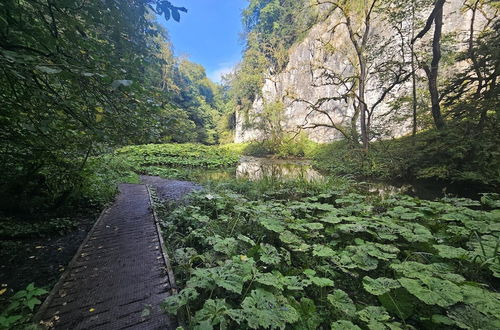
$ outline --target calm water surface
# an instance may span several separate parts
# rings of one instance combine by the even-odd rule
[[[318,181],[325,180],[326,176],[314,169],[310,161],[301,159],[284,159],[266,158],[243,156],[236,168],[220,170],[208,170],[200,171],[196,176],[201,182],[211,180],[220,180],[236,178],[254,181],[264,179],[299,179],[309,181]],[[424,199],[432,200],[444,197],[448,194],[454,196],[476,198],[478,192],[471,190],[471,187],[466,187],[454,185],[445,185],[433,182],[394,182],[374,181],[368,180],[363,183],[368,191],[379,194],[384,196],[388,196],[401,193]]]

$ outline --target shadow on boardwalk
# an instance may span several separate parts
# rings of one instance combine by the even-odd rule
[[[101,215],[70,264],[67,270],[42,306],[37,316],[48,328],[63,329],[175,329],[176,323],[160,310],[160,303],[171,294],[175,284],[169,276],[168,265],[162,252],[161,242],[153,214],[147,187],[143,185],[124,184],[120,187],[120,193],[114,204]],[[159,197],[165,199],[178,200],[198,186],[191,183],[165,180],[152,177],[143,177],[143,182],[150,184],[157,188]]]

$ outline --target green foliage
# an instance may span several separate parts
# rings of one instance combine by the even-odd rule
[[[12,213],[37,213],[70,205],[71,198],[89,194],[100,202],[110,199],[115,190],[114,179],[108,189],[97,183],[107,176],[117,174],[90,173],[86,171],[99,165],[86,163],[92,158],[108,153],[111,148],[131,144],[159,142],[217,142],[217,135],[214,129],[221,103],[218,87],[208,80],[202,67],[186,60],[175,59],[167,32],[155,20],[155,13],[178,21],[185,9],[163,0],[137,0],[115,3],[108,1],[87,2],[77,5],[70,1],[21,1],[7,0],[0,5],[0,28],[2,35],[0,46],[0,65],[3,71],[0,80],[0,100],[3,110],[0,120],[1,140],[0,144],[1,170],[4,174],[0,180],[0,210]]]
[[[118,149],[116,153],[121,156],[125,157],[128,161],[132,163],[136,170],[142,171],[143,168],[152,167],[186,167],[191,168],[195,167],[210,168],[216,168],[234,166],[238,161],[240,155],[233,149],[226,147],[208,146],[197,144],[148,144],[150,145],[129,146]]]
[[[2,311],[0,314],[0,329],[26,329],[30,328],[29,323],[33,312],[36,306],[42,303],[39,298],[49,293],[43,289],[35,287],[33,282],[23,290],[17,292],[9,298],[5,299],[1,295],[0,306]]]
[[[355,186],[344,183],[308,184],[288,181],[271,183],[228,182],[213,186],[191,195],[191,204],[160,212],[166,240],[176,249],[174,267],[179,284],[184,288],[179,295],[167,299],[168,311],[181,317],[190,329],[204,326],[232,328],[281,328],[312,329],[323,327],[360,329],[404,328],[403,324],[410,324],[418,328],[446,325],[461,327],[477,323],[486,328],[494,328],[499,321],[500,296],[494,291],[500,263],[498,252],[500,233],[498,210],[487,209],[486,205],[463,199],[448,199],[436,203],[398,195],[385,200],[377,196],[360,194]]]
[[[124,157],[111,155],[105,155],[100,157],[96,157],[89,160],[82,174],[82,179],[81,188],[74,192],[80,194],[83,199],[95,205],[102,205],[108,202],[112,201],[117,192],[118,183],[139,183],[138,175],[134,173],[132,163]]]
[[[230,95],[230,102],[233,106],[232,112],[237,110],[244,114],[249,110],[255,100],[261,93],[261,88],[264,82],[264,76],[269,70],[274,73],[284,69],[288,61],[288,49],[296,42],[302,38],[314,22],[316,14],[312,6],[305,5],[303,1],[287,0],[283,1],[273,0],[251,0],[242,14],[243,25],[245,29],[246,49],[241,63],[233,76],[229,77],[231,90]],[[246,120],[246,124],[252,124],[250,120]]]
[[[459,125],[440,131],[429,131],[418,134],[415,138],[409,137],[372,143],[370,150],[366,151],[345,141],[341,141],[321,146],[315,157],[316,167],[336,175],[353,175],[357,177],[365,177],[385,179],[426,179],[498,186],[500,182],[500,153],[497,129],[485,130],[483,136],[479,139],[471,139],[466,125]]]
[[[317,152],[320,148],[320,145],[310,140],[304,133],[296,135],[284,134],[275,140],[269,140],[257,141],[246,144],[242,152],[244,155],[253,156],[264,156],[273,155],[281,158],[294,157],[301,157],[310,158],[314,157]]]
[[[151,37],[159,32],[147,15],[147,1],[132,1],[113,4],[105,1],[87,2],[77,6],[72,1],[19,1],[7,0],[0,7],[0,28],[3,32],[0,47],[0,65],[3,71],[0,80],[0,101],[3,109],[0,124],[2,135],[0,146],[2,178],[0,194],[3,208],[35,212],[41,208],[58,207],[79,185],[81,171],[89,155],[96,155],[103,151],[105,145],[125,144],[134,141],[143,141],[154,137],[154,131],[148,129],[158,120],[160,97],[153,86],[152,77],[144,73],[143,69],[147,64],[157,68],[160,64]]]

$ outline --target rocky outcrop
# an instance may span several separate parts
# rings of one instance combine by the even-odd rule
[[[261,115],[266,105],[275,102],[282,102],[284,106],[281,123],[284,130],[288,132],[304,131],[312,141],[324,143],[339,139],[343,135],[334,128],[320,126],[332,122],[343,127],[349,127],[353,113],[353,99],[335,99],[345,94],[347,87],[336,81],[334,75],[341,75],[345,78],[355,72],[351,59],[353,55],[348,33],[345,26],[337,26],[340,20],[339,16],[334,14],[311,28],[306,37],[289,49],[289,61],[285,69],[280,73],[266,77],[260,96],[254,101],[253,106],[248,113],[239,112],[236,116],[236,129],[235,142],[242,142],[265,139],[266,135],[262,129]],[[391,90],[376,107],[371,118],[372,138],[397,137],[411,132],[410,108],[400,105],[400,108],[393,106],[394,99],[406,96],[411,97],[411,85],[408,80]],[[398,41],[390,37],[398,34],[377,15],[373,19],[371,38],[376,43],[372,49],[383,49],[377,46],[386,43],[390,46],[381,54],[371,54],[374,59],[370,64],[370,72],[375,72],[390,58],[409,64],[409,60],[395,50]],[[467,38],[471,13],[462,11],[463,0],[451,0],[445,4],[443,35],[452,35],[462,41]],[[366,102],[370,108],[379,101],[386,88],[375,73],[369,81],[366,96]],[[432,30],[427,39],[420,42],[421,47],[427,47]],[[406,74],[410,71],[406,66]],[[335,33],[330,32],[335,28]]]

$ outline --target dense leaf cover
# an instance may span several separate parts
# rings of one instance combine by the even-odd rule
[[[217,146],[209,146],[198,144],[149,144],[151,145],[129,146],[117,150],[117,154],[125,157],[134,164],[137,169],[152,167],[197,167],[212,168],[234,166],[239,160],[240,155],[226,148]]]
[[[361,194],[349,184],[309,184],[288,182],[261,184],[242,183],[222,184],[191,195],[191,204],[162,214],[162,222],[166,241],[170,242],[178,284],[183,288],[180,293],[167,299],[163,306],[168,312],[181,317],[189,328],[289,329],[357,329],[361,328],[380,329],[447,328],[494,329],[500,326],[500,296],[497,292],[500,273],[499,247],[500,243],[500,213],[498,195],[484,195],[481,202],[451,197],[441,201],[429,201],[398,195],[382,198],[378,196]]]
[[[2,107],[0,118],[0,169],[3,174],[0,180],[0,209],[12,213],[40,211],[66,204],[71,197],[79,199],[78,192],[88,179],[88,170],[97,168],[87,161],[117,146],[163,141],[186,142],[217,142],[215,131],[206,132],[215,126],[213,116],[217,115],[215,95],[218,89],[207,78],[203,68],[186,60],[179,61],[173,55],[167,32],[155,22],[154,12],[179,20],[183,8],[175,6],[168,1],[139,0],[125,1],[69,1],[65,0],[45,1],[21,1],[7,0],[0,3],[0,103]]]

